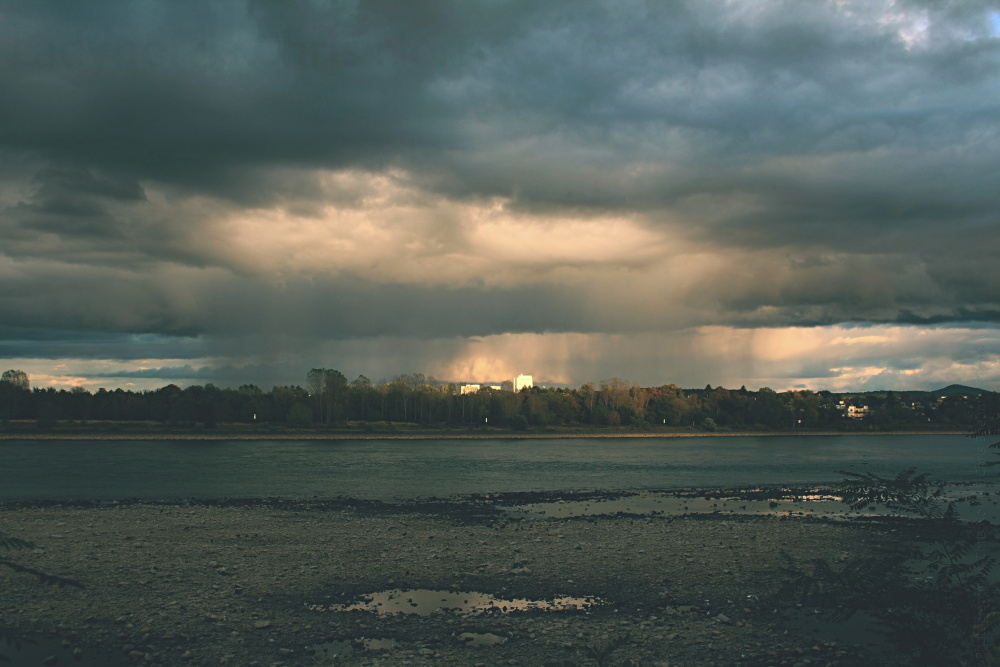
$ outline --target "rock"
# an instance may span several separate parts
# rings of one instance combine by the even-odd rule
[[[254,623],[254,628],[259,630],[262,629],[266,629],[272,627],[272,623],[267,620],[259,620]]]

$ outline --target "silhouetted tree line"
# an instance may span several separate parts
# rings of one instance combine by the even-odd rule
[[[976,424],[977,397],[950,396],[942,399],[925,392],[888,392],[857,395],[803,390],[778,393],[765,387],[757,391],[716,387],[684,390],[673,384],[644,388],[616,378],[575,388],[534,387],[516,392],[485,388],[463,395],[459,386],[419,374],[408,374],[376,383],[362,375],[352,381],[333,369],[313,369],[307,375],[306,386],[276,386],[267,392],[250,383],[234,389],[207,384],[181,388],[173,384],[151,391],[31,388],[28,377],[21,371],[6,371],[0,380],[0,421],[33,420],[44,426],[60,421],[160,422],[166,424],[200,424],[209,429],[220,423],[264,423],[300,427],[340,426],[350,423],[376,423],[474,427],[487,425],[518,429],[563,425],[624,426],[642,429],[692,426],[703,429],[789,430],[798,428],[844,430],[894,430],[926,427],[969,428]],[[868,407],[863,419],[849,418],[841,402]]]

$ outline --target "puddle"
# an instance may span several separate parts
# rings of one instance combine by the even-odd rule
[[[361,602],[345,605],[312,605],[307,608],[312,611],[331,611],[335,612],[366,611],[381,614],[408,614],[427,616],[436,613],[478,614],[483,613],[507,613],[516,611],[537,610],[555,611],[560,610],[585,610],[604,602],[596,597],[577,598],[573,597],[556,598],[552,600],[502,599],[482,593],[426,590],[401,590],[397,589],[361,596]]]
[[[527,519],[548,518],[559,519],[618,514],[656,515],[677,516],[690,513],[701,514],[719,513],[726,514],[783,514],[794,513],[824,515],[843,514],[846,507],[832,496],[815,494],[789,499],[777,499],[747,500],[735,497],[708,498],[702,497],[684,497],[667,493],[645,492],[625,497],[571,501],[564,500],[513,506],[508,510],[512,515]]]
[[[458,637],[459,641],[463,642],[466,646],[492,646],[504,643],[507,638],[491,633],[479,633],[463,632]]]
[[[743,497],[736,493],[721,497],[696,496],[692,493],[651,491],[616,497],[595,498],[584,500],[563,500],[516,505],[504,508],[512,518],[529,520],[550,518],[561,519],[620,514],[676,516],[687,514],[763,515],[808,516],[842,520],[866,516],[891,514],[882,509],[853,512],[834,495],[814,491],[806,492],[792,496],[780,490],[747,492]],[[1000,494],[981,488],[972,489],[958,485],[946,487],[945,501],[954,501],[958,516],[965,521],[985,521],[1000,523]]]
[[[362,638],[356,639],[327,642],[322,644],[313,645],[311,648],[319,659],[330,660],[357,652],[391,650],[396,647],[396,639]]]
[[[397,640],[389,638],[363,638],[351,639],[327,642],[314,645],[310,647],[318,660],[329,661],[363,652],[390,651],[397,647]],[[456,636],[457,641],[462,645],[472,647],[483,647],[499,645],[505,642],[507,638],[493,633],[464,632]]]

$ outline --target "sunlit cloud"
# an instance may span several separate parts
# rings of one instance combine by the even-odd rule
[[[402,183],[406,175],[350,174],[341,179],[327,173],[320,180],[336,179],[341,190],[355,189],[346,206],[325,204],[305,213],[295,213],[300,207],[290,206],[235,211],[209,222],[222,261],[242,271],[283,280],[298,276],[350,274],[378,282],[507,285],[550,279],[561,280],[566,269],[579,277],[577,270],[641,266],[661,259],[667,251],[665,233],[626,217],[579,212],[578,216],[534,214],[508,208],[502,198],[481,202],[454,202],[430,196]],[[676,238],[668,253],[680,254],[686,246]]]
[[[837,327],[740,328],[713,326],[668,332],[632,334],[548,333],[503,334],[468,338],[435,338],[423,340],[382,338],[328,341],[314,347],[297,348],[293,341],[285,341],[279,357],[273,349],[266,355],[252,355],[240,346],[212,357],[184,359],[90,360],[10,359],[9,366],[26,370],[37,386],[131,387],[150,390],[168,384],[240,384],[239,377],[250,377],[260,384],[302,384],[309,367],[333,367],[352,379],[362,374],[378,382],[405,372],[419,372],[446,382],[498,382],[526,372],[539,384],[571,386],[617,377],[648,387],[671,383],[690,388],[713,386],[760,388],[846,391],[868,389],[928,390],[956,382],[987,387],[1000,385],[1000,329],[952,328],[931,329],[882,325]]]

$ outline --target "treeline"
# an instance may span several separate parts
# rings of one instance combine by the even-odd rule
[[[6,371],[0,381],[0,422],[33,420],[43,426],[63,421],[157,422],[169,425],[212,427],[222,423],[271,424],[300,428],[409,424],[448,427],[499,427],[522,430],[532,427],[569,426],[630,427],[641,431],[661,427],[693,427],[701,429],[770,430],[812,429],[885,431],[926,428],[973,428],[984,400],[996,401],[998,395],[934,397],[926,392],[891,392],[860,395],[805,391],[776,392],[766,387],[756,391],[709,386],[698,390],[683,390],[673,384],[644,388],[616,378],[572,388],[530,388],[516,392],[486,388],[464,395],[457,384],[440,382],[421,374],[403,375],[387,381],[373,382],[362,375],[352,381],[334,369],[312,369],[304,386],[276,386],[268,392],[250,384],[234,389],[207,384],[180,388],[173,384],[151,391],[30,388],[28,377],[19,371]],[[847,404],[866,409],[862,418],[848,417]]]

